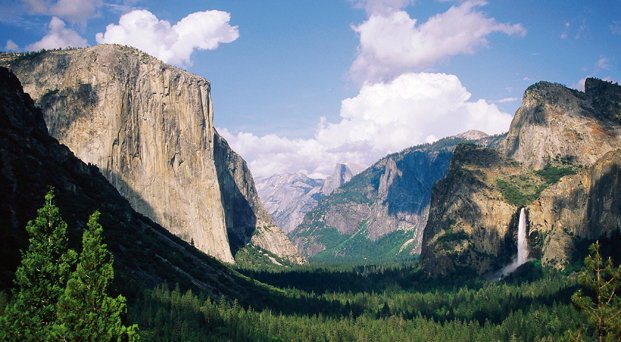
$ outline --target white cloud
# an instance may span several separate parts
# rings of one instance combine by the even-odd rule
[[[576,82],[578,83],[573,83],[570,87],[580,91],[584,91],[585,89],[585,85],[586,77]]]
[[[302,139],[292,140],[271,135],[258,137],[250,133],[239,133],[234,135],[225,129],[218,129],[233,148],[248,161],[254,176],[266,176],[276,173],[287,173],[302,172],[317,177],[330,174],[336,162],[353,162],[368,166],[386,155],[420,143],[434,141],[438,137],[453,135],[472,129],[477,129],[490,133],[499,133],[508,129],[512,116],[499,110],[496,105],[483,101],[469,102],[470,95],[456,76],[436,73],[407,73],[388,83],[365,84],[356,97],[343,100],[340,113],[342,120],[338,123],[327,123],[324,117],[320,120],[314,139]]]
[[[60,17],[74,23],[78,22],[85,24],[88,19],[99,15],[98,10],[103,4],[103,0],[59,0],[55,2],[52,2],[48,0],[22,0],[26,7],[26,10],[31,14],[48,15],[52,15]]]
[[[496,101],[494,102],[501,103],[510,102],[514,102],[519,100],[519,98],[515,97],[510,97],[508,98],[504,98]]]
[[[5,49],[7,51],[17,51],[19,49],[18,45],[11,40],[8,40],[6,44]]]
[[[494,32],[502,32],[506,34],[523,36],[527,31],[519,24],[511,25],[497,22],[492,18],[487,18],[484,13],[476,11],[475,7],[485,5],[484,1],[472,0],[450,8],[447,12],[436,15],[423,24],[417,26],[417,20],[411,18],[407,12],[398,10],[389,13],[377,12],[372,13],[367,21],[357,26],[351,26],[360,36],[359,54],[350,69],[350,75],[357,83],[384,81],[389,80],[401,74],[414,70],[421,70],[453,55],[473,53],[475,48],[487,44],[487,36]],[[405,3],[405,1],[393,1],[399,3]]]
[[[42,49],[49,49],[73,47],[87,47],[87,40],[81,37],[76,31],[65,28],[65,24],[62,20],[55,16],[54,16],[48,26],[50,31],[39,41],[25,47],[25,50],[34,51]]]
[[[595,64],[593,73],[595,74],[602,70],[603,69],[608,69],[610,65],[608,59],[605,57],[600,58],[596,64]]]
[[[190,57],[194,49],[205,50],[212,50],[218,47],[219,43],[229,43],[239,38],[238,27],[229,25],[230,13],[216,10],[192,13],[184,18],[173,26],[166,20],[160,20],[148,10],[136,10],[123,15],[120,19],[118,25],[113,24],[107,25],[105,33],[97,33],[96,39],[99,44],[115,43],[132,46],[157,57],[165,62],[178,65],[190,64]]]
[[[585,89],[585,84],[586,78],[591,77],[592,77],[597,74],[604,69],[609,69],[610,65],[608,58],[604,57],[601,57],[595,64],[593,67],[593,71],[590,75],[583,78],[576,83],[572,83],[571,87],[580,91],[584,91]],[[588,70],[587,66],[582,68],[583,72]],[[608,78],[610,77],[609,75]]]

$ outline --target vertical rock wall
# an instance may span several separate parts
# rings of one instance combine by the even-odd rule
[[[115,45],[100,45],[85,49],[50,51],[32,55],[0,55],[0,64],[9,67],[20,79],[24,87],[43,111],[50,134],[72,150],[82,161],[98,166],[106,177],[131,204],[136,210],[203,251],[225,262],[234,262],[228,239],[227,227],[235,231],[241,221],[248,229],[272,223],[257,197],[250,173],[241,159],[226,145],[219,155],[235,155],[237,159],[218,167],[214,154],[216,133],[213,124],[213,112],[210,94],[211,86],[207,80],[166,64],[133,48]],[[278,250],[272,251],[275,255],[287,257],[298,253],[285,236],[282,244],[289,244],[293,248],[283,255]],[[220,183],[224,173],[232,175],[235,181]],[[241,198],[250,206],[241,211],[237,204]],[[275,239],[281,239],[284,234],[273,234]]]

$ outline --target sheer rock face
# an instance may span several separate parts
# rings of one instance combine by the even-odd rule
[[[47,52],[30,57],[11,60],[5,55],[0,62],[8,67],[20,78],[25,91],[29,93],[43,112],[50,134],[68,147],[83,161],[97,165],[105,176],[131,204],[135,209],[208,254],[230,263],[233,259],[227,236],[227,228],[235,229],[235,217],[231,218],[231,201],[240,198],[224,193],[214,155],[216,133],[213,124],[213,114],[209,81],[166,64],[133,48],[108,45],[101,45],[85,49]],[[254,186],[250,183],[242,183],[252,178],[239,157],[227,165],[237,177],[235,184],[250,205],[253,216],[259,216],[257,223],[262,223],[262,213],[255,212],[261,205],[248,189]],[[232,188],[228,183],[223,186],[230,192]]]
[[[603,237],[610,238],[621,233],[621,150],[616,150],[608,153],[597,161],[593,166],[575,175],[565,176],[557,183],[544,191],[538,199],[528,206],[529,216],[529,239],[531,243],[531,256],[540,258],[544,264],[560,268],[566,266],[568,262],[572,260],[576,252],[575,244],[579,239],[593,240]]]
[[[621,148],[621,87],[604,81],[588,78],[585,83],[584,93],[556,84],[540,82],[529,87],[524,94],[521,108],[517,111],[511,124],[508,136],[499,149],[505,155],[525,164],[527,167],[538,170],[543,168],[550,159],[558,159],[571,164],[588,166],[592,165],[607,152]]]
[[[458,146],[453,155],[445,178],[435,183],[432,190],[429,217],[422,237],[421,266],[432,276],[446,275],[458,271],[471,272],[482,274],[495,270],[511,261],[511,256],[517,252],[517,207],[505,202],[502,195],[494,185],[494,180],[501,174],[520,175],[525,171],[520,164],[503,156],[495,150],[468,144]]]
[[[459,143],[467,141],[486,146],[495,145],[505,136],[491,136],[479,131],[469,131],[459,135],[442,139],[432,144],[425,144],[412,147],[385,157],[362,172],[321,200],[318,205],[305,216],[301,224],[288,235],[303,255],[320,258],[338,260],[348,259],[358,260],[363,258],[368,261],[383,258],[408,258],[415,254],[420,254],[424,228],[428,217],[432,186],[438,180],[444,177],[454,149]]]
[[[429,152],[412,149],[404,152],[386,157],[353,178],[342,186],[336,189],[305,216],[301,224],[288,236],[304,256],[314,256],[325,251],[337,258],[357,256],[360,251],[355,251],[355,246],[364,246],[371,252],[377,242],[392,233],[399,232],[404,233],[396,241],[386,242],[396,246],[385,246],[387,250],[396,248],[398,252],[401,245],[407,244],[406,254],[418,253],[422,236],[422,228],[427,219],[430,191],[432,184],[443,175],[450,159],[450,152]],[[326,237],[335,234],[345,243],[339,245]]]
[[[0,288],[9,289],[13,287],[14,274],[21,260],[20,251],[29,249],[28,234],[25,228],[28,222],[37,216],[37,212],[44,203],[43,199],[51,185],[54,189],[54,201],[68,227],[67,233],[69,248],[78,249],[90,215],[97,209],[101,214],[99,221],[104,228],[103,232],[109,250],[114,256],[114,271],[117,279],[122,279],[117,289],[127,296],[135,294],[136,285],[151,288],[164,282],[177,283],[181,286],[214,298],[238,299],[257,307],[267,307],[264,289],[249,285],[248,279],[217,260],[198,251],[157,224],[133,210],[131,206],[103,176],[96,166],[86,164],[76,157],[68,148],[49,136],[42,112],[28,94],[24,93],[18,78],[5,68],[0,67],[0,237]]]
[[[519,179],[535,188],[542,186],[542,180],[535,170],[541,170],[554,159],[556,165],[569,164],[587,166],[577,174],[565,176],[539,194],[538,198],[527,206],[529,258],[541,258],[543,264],[562,268],[575,258],[578,244],[603,237],[618,239],[621,229],[620,169],[621,163],[621,104],[621,86],[593,79],[587,79],[585,94],[556,84],[541,82],[528,88],[524,96],[523,104],[514,117],[506,139],[499,146],[499,151],[463,146],[456,150],[445,178],[434,185],[428,222],[424,232],[421,264],[427,273],[434,276],[467,270],[482,274],[497,270],[508,263],[516,253],[519,208],[508,203],[499,191],[497,180],[501,179],[515,185]]]
[[[238,250],[250,242],[279,256],[299,264],[308,263],[297,250],[286,236],[282,229],[274,224],[270,215],[262,205],[255,187],[254,181],[245,161],[231,149],[225,139],[215,132],[215,148],[214,153],[216,168],[218,172],[218,180],[221,188],[227,228],[232,250]]]
[[[327,177],[324,181],[322,186],[320,190],[323,196],[328,196],[336,189],[347,182],[351,180],[354,176],[358,174],[364,170],[364,168],[358,164],[352,163],[340,164],[339,162],[336,166],[334,171],[332,175]]]

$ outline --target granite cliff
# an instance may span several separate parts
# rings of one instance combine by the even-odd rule
[[[519,203],[512,199],[507,199],[509,194],[501,185],[506,184],[520,184],[511,189],[534,197],[543,182],[540,177],[516,161],[504,156],[494,149],[481,147],[471,144],[462,144],[457,147],[451,159],[450,165],[443,179],[435,183],[432,190],[429,217],[422,236],[421,265],[431,276],[446,275],[457,271],[472,272],[482,274],[499,269],[511,261],[511,257],[517,253],[517,224]]]
[[[565,176],[557,183],[542,192],[540,197],[527,207],[529,214],[529,239],[531,243],[531,256],[541,259],[544,264],[559,268],[563,268],[580,256],[580,248],[585,246],[585,242],[603,239],[610,241],[615,247],[618,254],[621,241],[621,149],[607,153],[592,166],[574,175]]]
[[[305,214],[317,205],[318,201],[325,196],[329,195],[335,189],[347,182],[354,176],[363,170],[362,166],[352,163],[342,164],[338,163],[332,175],[323,180],[310,178],[302,173],[292,174],[276,174],[269,177],[257,178],[257,190],[262,201],[265,207],[278,225],[287,233],[293,231],[302,221]]]
[[[621,145],[621,86],[596,79],[587,79],[584,93],[556,84],[541,82],[529,87],[524,94],[522,107],[517,111],[506,138],[496,150],[464,145],[457,148],[445,178],[434,185],[429,220],[425,229],[420,265],[432,276],[445,275],[460,270],[484,274],[496,271],[508,263],[516,252],[518,208],[525,207],[528,219],[527,238],[531,258],[540,258],[543,264],[563,268],[578,257],[578,251],[594,239],[606,239],[614,245],[621,243],[621,209],[618,198],[619,180],[619,149]]]
[[[539,82],[527,88],[523,97],[522,105],[514,116],[506,140],[500,144],[499,150],[505,155],[523,163],[530,168],[540,170],[552,159],[559,159],[568,164],[589,166],[593,164],[607,152],[621,148],[621,87],[608,82],[587,77],[585,84],[585,93],[556,84],[545,82]]]
[[[128,201],[109,183],[96,166],[82,162],[70,150],[48,134],[43,114],[28,95],[24,93],[18,79],[5,68],[0,67],[0,236],[0,289],[5,291],[13,286],[14,273],[21,259],[20,250],[28,249],[28,235],[25,228],[28,221],[34,219],[50,186],[54,188],[55,202],[68,226],[69,246],[79,250],[83,231],[90,215],[96,210],[102,212],[99,221],[104,228],[106,244],[114,256],[115,288],[126,296],[135,296],[140,287],[149,287],[166,282],[179,285],[182,289],[191,289],[202,292],[215,298],[223,296],[248,304],[263,305],[266,288],[262,288],[216,259],[197,250],[148,218],[133,210]]]
[[[469,140],[465,137],[458,136],[443,139],[435,143],[416,146],[388,156],[362,172],[321,200],[315,208],[306,214],[303,221],[289,236],[303,255],[319,259],[336,260],[375,260],[399,257],[408,258],[420,252],[423,229],[427,220],[432,184],[443,177],[448,167],[452,152],[457,144]],[[482,138],[481,143],[492,144],[500,139],[498,136],[490,137],[481,132],[469,132]]]
[[[203,251],[229,263],[234,262],[228,236],[240,236],[257,227],[272,226],[267,234],[275,234],[264,245],[275,249],[270,251],[281,257],[292,260],[303,260],[265,213],[258,199],[250,173],[245,164],[217,134],[213,125],[213,111],[210,92],[210,83],[204,79],[168,65],[136,49],[113,45],[101,45],[85,49],[50,51],[28,55],[10,54],[0,56],[0,62],[15,73],[42,111],[50,134],[68,147],[83,161],[98,166],[105,177],[126,198],[136,210]]]

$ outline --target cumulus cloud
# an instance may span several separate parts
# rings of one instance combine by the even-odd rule
[[[34,51],[42,49],[49,49],[73,47],[87,47],[87,40],[81,37],[76,31],[65,28],[65,24],[62,20],[55,16],[54,16],[48,26],[49,29],[47,34],[39,41],[25,47],[25,50]]]
[[[400,10],[388,11],[385,3],[395,3],[396,7],[409,3],[409,1],[387,1],[364,1],[366,10],[377,7],[384,9],[378,12],[372,12],[368,20],[357,26],[352,26],[353,30],[359,34],[360,44],[357,58],[350,68],[350,75],[354,81],[359,83],[385,81],[407,72],[418,70],[434,65],[438,61],[454,55],[473,53],[476,47],[486,45],[488,35],[494,32],[500,32],[510,35],[524,36],[527,31],[519,24],[511,25],[497,22],[494,18],[487,18],[484,13],[477,11],[476,8],[487,3],[477,0],[467,1],[458,6],[451,7],[447,12],[436,15],[423,24],[417,26],[417,20],[410,17],[407,12]]]
[[[506,131],[512,118],[509,114],[500,111],[497,106],[482,100],[474,102],[468,101],[471,95],[456,76],[437,73],[406,73],[389,82],[364,85],[357,96],[343,100],[340,111],[341,121],[337,123],[327,123],[323,117],[318,124],[314,138],[293,140],[270,135],[259,137],[243,132],[235,135],[224,129],[218,129],[233,148],[247,160],[254,176],[266,176],[276,173],[302,172],[317,177],[322,177],[331,173],[336,162],[353,162],[368,166],[386,155],[420,143],[436,141],[438,137],[453,135],[472,129],[478,129],[491,134]]]
[[[19,49],[18,45],[11,40],[8,40],[6,44],[5,49],[7,51],[17,51]]]
[[[190,64],[190,57],[194,49],[205,50],[212,50],[217,48],[220,43],[230,43],[239,37],[238,27],[229,25],[230,13],[216,10],[192,13],[174,25],[165,20],[160,20],[148,10],[136,10],[121,16],[118,25],[113,24],[107,25],[105,33],[97,33],[96,40],[99,44],[114,43],[132,46],[157,57],[167,63],[179,65]]]
[[[99,15],[98,10],[103,4],[103,0],[59,0],[55,2],[47,0],[22,0],[26,7],[26,11],[31,14],[48,15],[54,15],[74,23],[85,23],[88,19]]]

